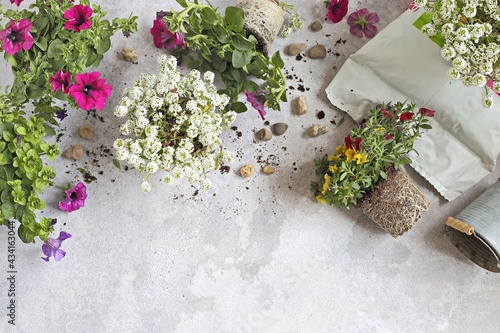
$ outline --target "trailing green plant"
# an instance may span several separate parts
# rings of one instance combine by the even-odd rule
[[[176,56],[188,55],[189,67],[205,71],[211,71],[219,74],[225,86],[220,92],[229,96],[231,101],[226,108],[239,112],[247,111],[245,104],[238,101],[241,92],[245,92],[257,94],[264,99],[263,104],[275,110],[280,110],[280,102],[287,102],[286,85],[286,80],[282,70],[284,63],[278,51],[268,58],[259,47],[257,39],[245,31],[244,26],[245,19],[244,12],[241,8],[230,6],[226,8],[223,16],[210,4],[201,4],[197,1],[175,0],[184,9],[180,11],[160,12],[151,31],[155,39],[155,46],[168,48]],[[264,80],[263,87],[259,86],[256,79]]]

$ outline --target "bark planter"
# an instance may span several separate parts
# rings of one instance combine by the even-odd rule
[[[255,37],[258,41],[259,45],[262,49],[264,55],[268,56],[271,46],[282,26],[284,21],[284,11],[277,0],[240,0],[235,6],[243,9],[245,16],[245,20],[244,27],[247,32]]]
[[[428,211],[430,207],[430,202],[411,180],[406,173],[401,170],[394,170],[388,173],[388,178],[384,180],[379,181],[372,192],[365,195],[356,206],[360,210],[383,229],[395,238],[402,235],[422,219],[422,213]]]

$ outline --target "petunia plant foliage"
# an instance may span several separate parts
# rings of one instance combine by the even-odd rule
[[[0,33],[0,39],[4,57],[11,65],[14,76],[14,82],[10,88],[13,93],[15,104],[23,104],[30,100],[37,100],[35,112],[56,125],[55,116],[62,108],[53,105],[54,99],[68,101],[71,106],[89,110],[94,109],[101,110],[111,92],[111,86],[105,84],[99,73],[85,74],[86,68],[98,66],[111,45],[111,37],[120,29],[126,37],[137,30],[136,17],[131,15],[127,18],[115,18],[111,21],[103,18],[106,14],[99,5],[91,5],[89,0],[81,0],[78,5],[71,0],[35,0],[28,9],[9,9],[4,11],[0,4],[0,17],[6,26]]]

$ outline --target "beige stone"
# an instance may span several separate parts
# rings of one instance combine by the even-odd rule
[[[260,140],[264,141],[268,141],[271,140],[272,136],[272,134],[270,130],[266,128],[263,128],[256,133],[256,137]]]
[[[79,128],[79,136],[83,138],[89,140],[93,139],[94,135],[94,129],[90,126],[84,125]]]
[[[291,56],[295,56],[299,54],[304,51],[307,47],[308,46],[304,43],[293,43],[289,45],[287,49],[287,55]]]
[[[240,168],[239,172],[241,177],[245,178],[249,177],[254,174],[255,170],[255,167],[252,165],[254,164],[247,164]]]
[[[315,32],[321,30],[323,27],[320,21],[316,21],[314,22],[310,25],[310,29]]]
[[[80,159],[83,155],[83,149],[81,145],[74,145],[65,151],[65,155],[66,157],[71,159],[76,160]]]
[[[138,55],[134,49],[129,47],[125,47],[122,51],[122,56],[124,60],[134,63],[137,62],[139,56]]]
[[[319,44],[314,46],[309,49],[308,54],[309,58],[314,59],[321,59],[326,57],[326,49],[324,45]]]
[[[293,103],[293,109],[295,114],[300,115],[306,114],[308,112],[308,108],[307,101],[305,96],[300,96],[294,100]]]
[[[328,126],[320,125],[312,125],[308,130],[309,135],[313,137],[320,136],[318,135],[324,134],[328,132]]]
[[[275,171],[274,167],[270,166],[271,165],[267,165],[263,167],[262,170],[263,173],[269,175],[275,173]]]

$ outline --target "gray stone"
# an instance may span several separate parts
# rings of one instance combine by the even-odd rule
[[[256,137],[260,140],[264,141],[268,141],[271,140],[272,136],[272,134],[270,130],[266,128],[263,128],[256,133]]]
[[[307,46],[305,43],[293,43],[289,45],[287,49],[287,54],[290,56],[295,56],[299,54],[305,50]]]
[[[284,123],[276,123],[271,126],[272,133],[277,136],[284,134],[288,128],[288,124]]]
[[[310,25],[310,29],[315,32],[321,30],[323,27],[320,21],[316,21],[314,22]]]
[[[310,48],[308,52],[308,56],[312,59],[322,59],[326,57],[326,49],[324,45],[320,44],[319,44]]]

